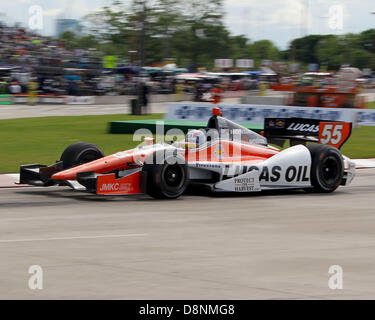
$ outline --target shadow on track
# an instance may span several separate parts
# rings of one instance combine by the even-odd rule
[[[18,194],[22,194],[28,196],[35,196],[46,197],[50,199],[57,199],[64,200],[60,202],[65,204],[71,201],[99,202],[130,201],[145,201],[162,202],[179,201],[184,200],[185,196],[184,195],[178,199],[172,200],[162,200],[154,199],[147,195],[143,194],[135,195],[113,196],[114,195],[109,196],[97,195],[64,188],[56,189],[50,189],[48,188],[44,189],[36,188],[38,189],[30,188],[26,189],[14,191]],[[307,192],[301,189],[275,190],[267,190],[260,192],[239,193],[225,192],[215,193],[204,188],[193,188],[189,187],[185,195],[189,196],[206,197],[207,199],[224,198],[245,198],[243,197],[251,198],[281,196],[294,196],[323,197],[331,196],[335,194],[341,194],[340,189],[328,194],[314,193]],[[42,205],[41,198],[34,202]]]

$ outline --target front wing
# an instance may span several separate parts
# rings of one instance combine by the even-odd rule
[[[140,167],[135,168],[116,173],[101,174],[97,174],[94,172],[79,173],[76,180],[55,180],[50,178],[53,174],[63,170],[61,161],[51,166],[40,165],[40,164],[22,166],[20,172],[20,184],[27,184],[37,186],[51,186],[55,185],[64,186],[68,186],[77,191],[85,191],[101,195],[119,195],[138,194],[143,193],[140,187],[144,184],[143,181],[142,168]]]

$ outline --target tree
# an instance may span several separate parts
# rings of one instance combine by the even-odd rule
[[[87,29],[89,34],[96,39],[99,48],[104,48],[108,53],[108,50],[113,50],[112,54],[123,56],[127,56],[127,53],[130,46],[130,35],[128,17],[129,16],[128,11],[121,1],[116,0],[109,6],[105,6],[100,10],[87,15],[84,18],[88,25]]]
[[[265,59],[273,60],[277,60],[279,57],[279,51],[275,45],[269,40],[259,40],[248,46],[248,48],[249,56],[259,61]]]
[[[359,35],[359,42],[362,48],[363,49],[375,54],[375,29],[370,29],[363,32]]]
[[[306,63],[318,63],[318,58],[316,55],[316,47],[321,40],[327,38],[327,36],[317,35],[311,35],[301,38],[294,39],[291,43],[289,47],[290,56],[288,57],[292,60],[300,61]]]
[[[76,42],[76,38],[75,34],[71,31],[64,31],[60,36],[59,40],[69,49],[73,49],[77,46],[75,46]]]
[[[229,44],[232,58],[235,59],[248,58],[248,49],[249,39],[245,37],[247,36],[241,35],[237,35],[239,36],[230,36],[229,40]]]
[[[332,35],[324,39],[320,40],[316,47],[316,53],[318,61],[321,65],[326,65],[328,69],[339,69],[344,62],[343,56],[342,51],[343,53],[343,48],[338,37]]]
[[[153,20],[151,23],[151,33],[154,38],[162,38],[163,44],[163,58],[165,59],[170,57],[171,49],[171,39],[174,33],[177,29],[183,25],[182,20],[182,15],[180,11],[181,0],[158,0],[154,8],[153,15]]]
[[[193,68],[202,63],[201,55],[205,46],[207,48],[208,42],[210,45],[211,51],[214,50],[220,53],[220,48],[223,40],[220,36],[226,36],[230,34],[223,25],[223,0],[208,0],[204,1],[198,0],[191,0],[184,3],[184,7],[183,14],[184,22],[189,31],[186,41],[189,41],[189,46],[190,58]]]

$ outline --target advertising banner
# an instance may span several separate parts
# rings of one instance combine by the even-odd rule
[[[108,55],[103,57],[103,68],[110,69],[116,68],[117,64],[117,56],[112,56]]]
[[[357,112],[358,122],[360,125],[367,126],[375,126],[375,109],[358,109]]]
[[[216,59],[215,62],[215,67],[218,68],[232,68],[233,66],[233,60],[231,59]]]
[[[253,68],[254,66],[254,60],[250,59],[237,59],[236,62],[236,67],[239,68]]]
[[[238,123],[251,124],[264,124],[264,118],[274,118],[281,117],[286,118],[293,117],[333,121],[340,121],[356,123],[358,109],[328,108],[294,107],[286,106],[264,105],[256,105],[238,104],[232,105],[222,104],[218,105],[223,113],[223,116]],[[171,120],[202,121],[203,118],[208,120],[212,113],[213,105],[206,103],[170,103],[165,119]],[[375,127],[375,110],[365,110],[373,113],[373,124]],[[360,119],[367,121],[368,113]]]
[[[37,95],[35,98],[34,103],[51,104],[65,104],[65,100],[66,96],[62,96],[44,95]],[[29,103],[29,96],[27,95],[13,95],[13,103],[16,104],[25,104]]]
[[[79,105],[88,105],[95,104],[95,97],[93,96],[68,96],[67,98],[66,96],[65,102],[66,104]]]

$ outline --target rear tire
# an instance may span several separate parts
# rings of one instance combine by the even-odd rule
[[[338,188],[342,181],[344,173],[344,165],[342,156],[339,150],[331,146],[327,145],[312,144],[307,146],[310,152],[312,161],[310,177],[311,179],[311,183],[313,187],[312,191],[323,193],[328,193],[332,192]],[[311,189],[307,189],[307,191],[311,191]]]
[[[64,162],[63,163],[63,169],[65,170],[79,165],[99,159],[105,156],[102,151],[95,145],[83,142],[72,143],[69,147],[67,147],[61,156],[60,161]]]
[[[164,156],[163,152],[157,152],[150,156],[154,159],[164,159],[162,164],[159,164],[155,161],[146,161],[143,167],[143,171],[146,175],[146,188],[145,192],[156,199],[175,199],[181,196],[185,192],[189,182],[189,171],[184,158],[178,155],[174,155],[167,158],[159,158],[159,156]]]

